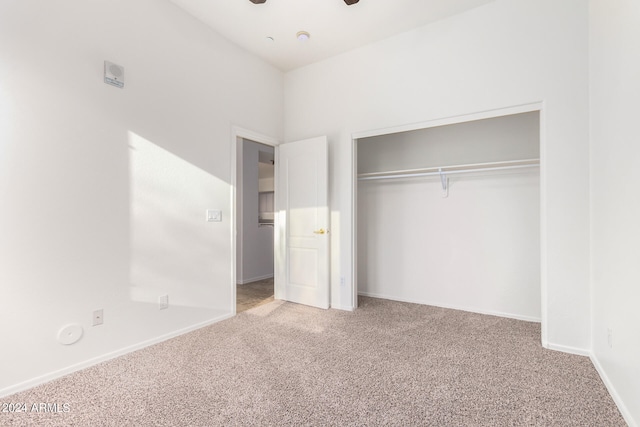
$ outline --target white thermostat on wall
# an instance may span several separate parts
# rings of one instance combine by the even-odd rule
[[[221,210],[213,209],[207,209],[206,213],[206,217],[208,222],[221,222],[222,220],[222,212]]]
[[[121,66],[108,61],[104,61],[104,83],[112,85],[123,89],[124,83],[124,67]]]

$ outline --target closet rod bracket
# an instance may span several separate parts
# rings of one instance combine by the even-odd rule
[[[442,168],[439,168],[438,171],[440,176],[442,187],[442,197],[444,198],[448,197],[449,178],[446,175],[442,170]]]

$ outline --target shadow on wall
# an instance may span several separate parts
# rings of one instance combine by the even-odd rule
[[[160,296],[169,295],[170,305],[228,310],[231,299],[231,291],[228,281],[215,281],[215,271],[227,271],[229,263],[229,218],[223,214],[222,222],[207,222],[205,213],[216,194],[228,194],[228,184],[135,133],[129,131],[130,187],[130,246],[131,254],[129,280],[129,298],[134,302],[157,304]]]

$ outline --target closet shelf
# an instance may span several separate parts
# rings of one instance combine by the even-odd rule
[[[514,169],[538,167],[540,163],[540,159],[526,159],[519,160],[495,162],[445,166],[416,169],[397,170],[391,171],[364,173],[358,174],[358,180],[372,180],[387,179],[406,178],[443,175],[488,171],[493,171]]]

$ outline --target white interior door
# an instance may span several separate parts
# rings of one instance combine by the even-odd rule
[[[322,308],[328,308],[330,303],[329,272],[329,235],[328,182],[328,151],[327,138],[324,136],[277,146],[276,171],[276,262],[275,298]]]

